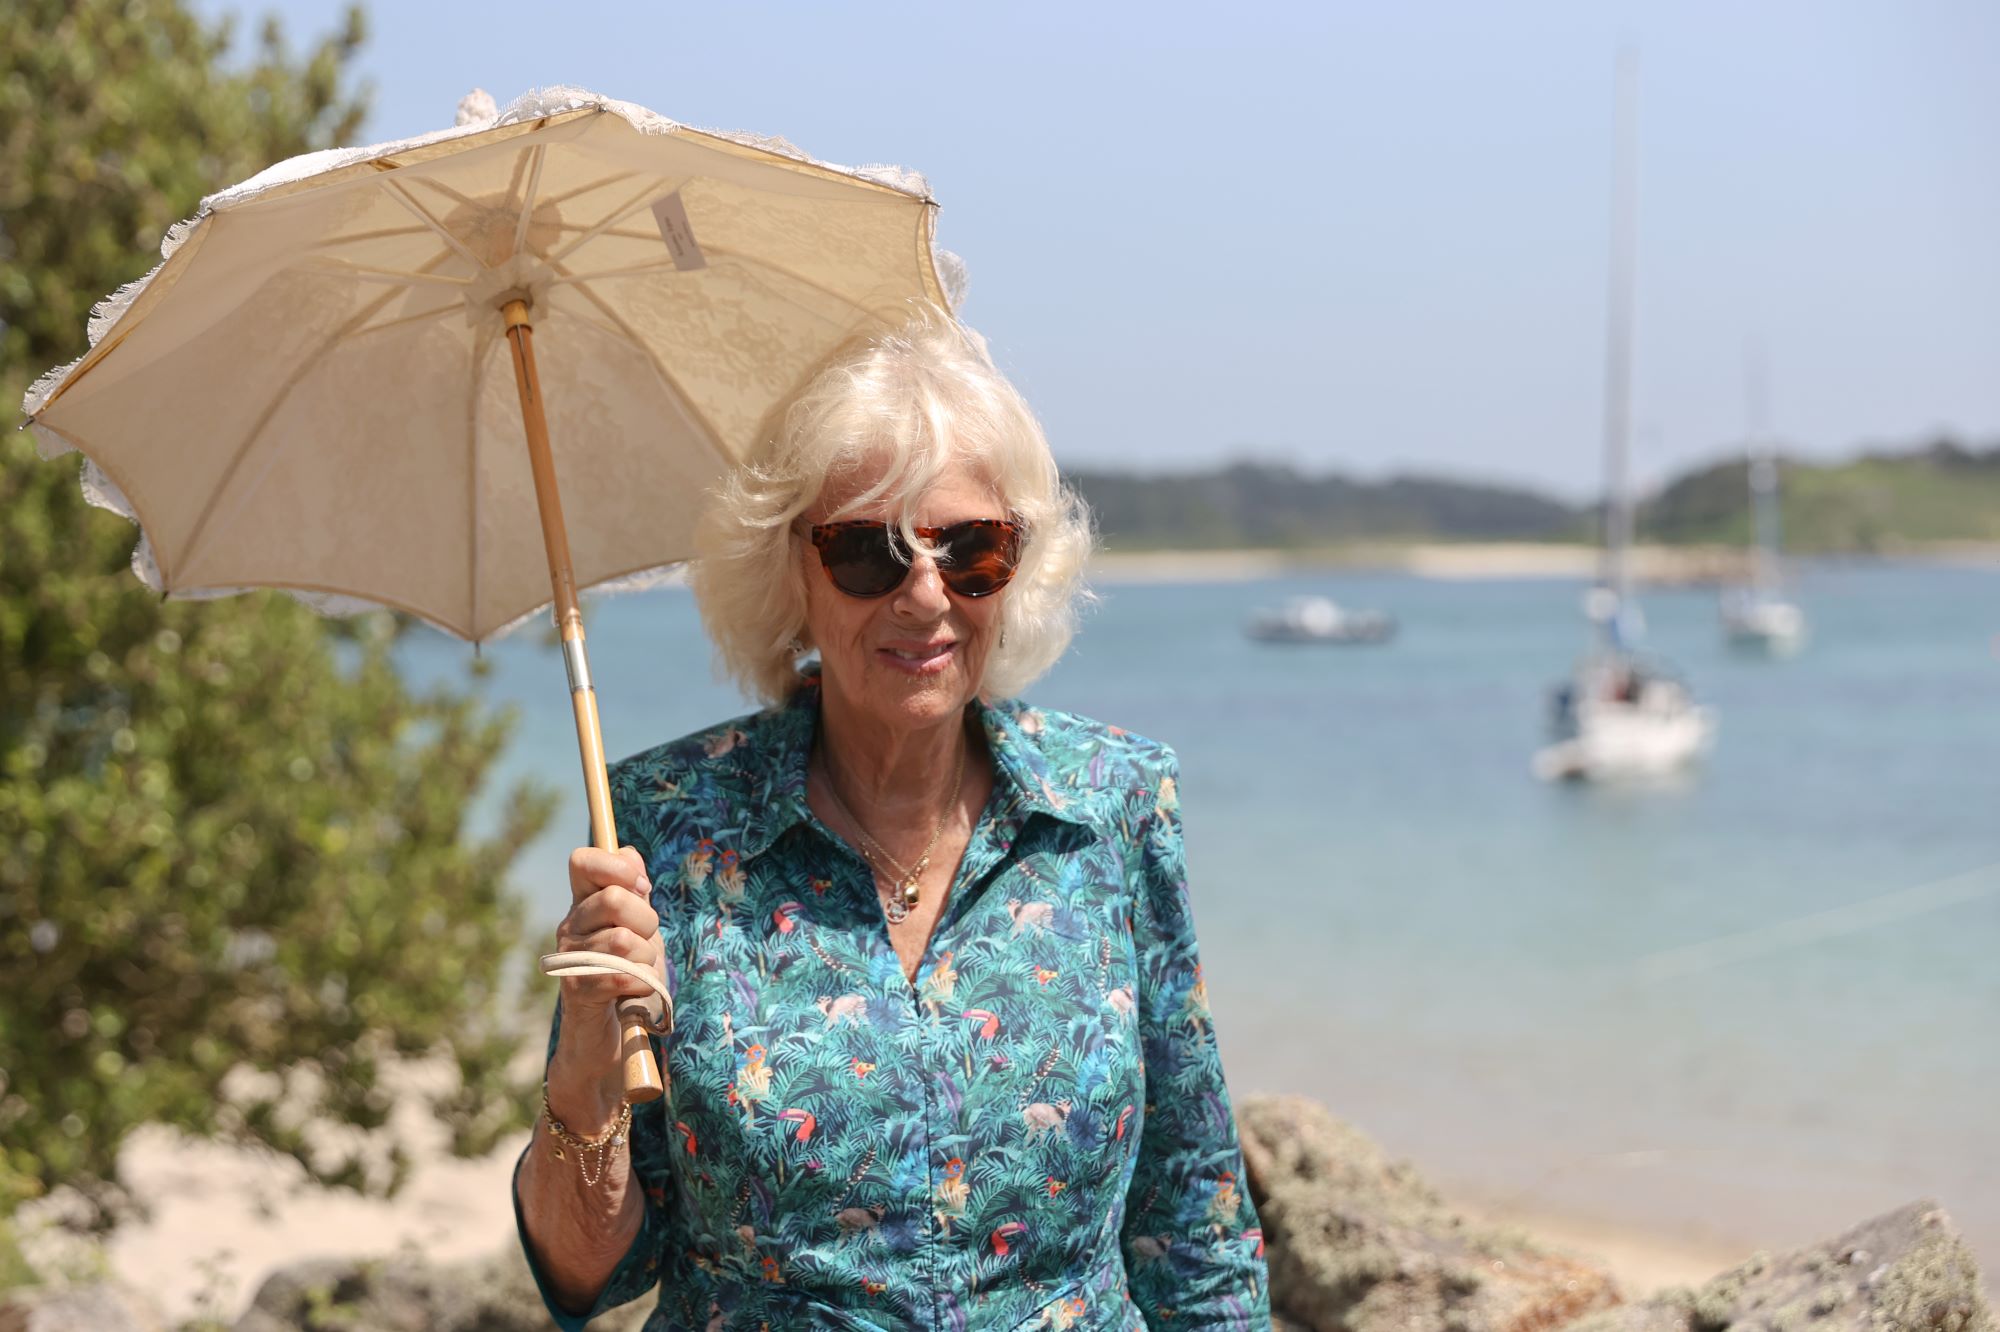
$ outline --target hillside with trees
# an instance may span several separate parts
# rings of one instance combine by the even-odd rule
[[[1336,474],[1313,476],[1287,465],[1236,461],[1216,471],[1140,476],[1103,471],[1074,471],[1067,478],[1093,506],[1105,544],[1115,549],[1307,548],[1373,540],[1580,540],[1587,529],[1587,516],[1572,506],[1527,490],[1426,477],[1400,476],[1376,483]]]
[[[1902,550],[1943,542],[2000,542],[2000,446],[1980,451],[1945,440],[1911,452],[1869,452],[1846,462],[1818,464],[1781,459],[1779,468],[1783,540],[1788,551],[1854,554]],[[1750,537],[1746,463],[1739,459],[1711,465],[1679,476],[1642,506],[1637,520],[1643,537],[1668,544],[1744,544]]]
[[[1067,477],[1093,507],[1105,545],[1111,550],[1316,549],[1353,543],[1442,542],[1583,542],[1595,539],[1598,510],[1520,487],[1425,476],[1397,476],[1374,482],[1336,472],[1313,475],[1289,465],[1238,461],[1209,471],[1142,475],[1078,468]],[[1847,461],[1780,460],[1781,517],[1786,548],[1797,553],[1861,554],[1915,549],[1932,544],[2000,541],[2000,444],[1981,450],[1942,440],[1905,451],[1871,451]],[[1745,544],[1751,527],[1746,462],[1736,457],[1684,471],[1640,503],[1637,522],[1639,540],[1670,545]]]

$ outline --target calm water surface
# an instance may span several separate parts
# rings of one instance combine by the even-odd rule
[[[1724,648],[1709,592],[1656,592],[1644,598],[1652,646],[1678,663],[1721,716],[1717,752],[1693,780],[1635,791],[1544,786],[1528,774],[1548,690],[1582,644],[1578,584],[1555,580],[1452,582],[1362,574],[1214,585],[1107,585],[1069,657],[1029,697],[1167,740],[1180,751],[1189,859],[1205,961],[1232,1085],[1238,1092],[1292,1090],[1317,1096],[1444,1184],[1496,1198],[1758,1244],[1802,1243],[1920,1195],[1945,1201],[1990,1270],[2000,1262],[2000,573],[1974,569],[1870,565],[1809,569],[1797,589],[1813,623],[1807,651],[1786,663],[1743,659]],[[671,589],[592,603],[591,646],[609,753],[620,756],[745,710],[735,690],[715,683],[690,596]],[[568,901],[563,859],[586,825],[560,657],[531,630],[490,649],[485,693],[523,706],[507,773],[557,784],[567,802],[554,828],[521,862],[520,885],[552,928]],[[1250,608],[1308,590],[1396,613],[1404,633],[1389,647],[1338,649],[1254,645],[1237,628]],[[426,632],[404,652],[414,679],[463,676],[470,651]]]

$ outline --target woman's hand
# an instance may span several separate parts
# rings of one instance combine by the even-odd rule
[[[514,1183],[525,1234],[554,1302],[564,1310],[588,1311],[642,1228],[645,1207],[627,1145],[607,1149],[599,1159],[602,1177],[587,1183],[576,1155],[555,1148],[539,1123]],[[616,1007],[621,998],[652,994],[644,982],[616,973],[561,977],[562,1020],[547,1072],[548,1111],[570,1131],[587,1138],[598,1138],[613,1121],[623,1101],[622,1039]],[[603,952],[637,962],[664,976],[660,922],[650,903],[651,888],[640,852],[628,845],[613,853],[582,846],[568,860],[573,904],[556,930],[556,950]]]
[[[622,1094],[621,1034],[616,1007],[621,998],[650,996],[653,992],[642,980],[619,974],[561,977],[562,1017],[557,1053],[550,1067],[550,1098],[555,1111],[581,1133],[589,1134],[598,1122],[608,1122]],[[627,846],[613,853],[586,846],[575,849],[567,861],[573,904],[556,930],[556,951],[590,951],[617,955],[651,968],[664,979],[664,952],[643,859],[635,847]]]

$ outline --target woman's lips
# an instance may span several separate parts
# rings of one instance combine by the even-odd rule
[[[896,645],[878,649],[878,655],[894,669],[910,675],[923,676],[939,673],[948,668],[954,656],[956,644],[948,642],[934,645]]]

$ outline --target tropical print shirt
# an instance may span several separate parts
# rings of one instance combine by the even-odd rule
[[[612,767],[619,840],[643,853],[662,930],[676,1024],[659,1042],[668,1096],[634,1108],[631,1150],[646,1204],[641,1230],[589,1315],[549,1310],[564,1329],[658,1288],[647,1329],[1064,1330],[1263,1329],[1269,1321],[1263,1249],[1208,1010],[1186,885],[1172,750],[1117,728],[1015,702],[976,705],[997,777],[913,983],[895,957],[868,865],[808,810],[805,779],[820,700],[810,683],[788,705],[658,747]]]

